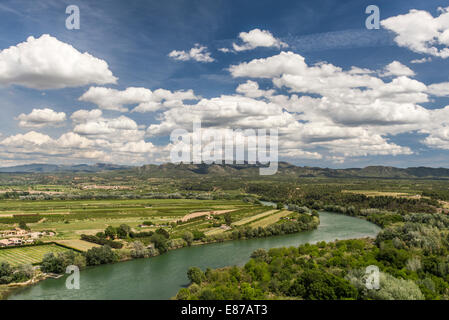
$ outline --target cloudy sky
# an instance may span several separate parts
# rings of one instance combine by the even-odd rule
[[[445,1],[376,1],[380,11],[380,29],[367,30],[365,8],[373,1],[304,0],[300,1],[275,1],[189,0],[151,1],[1,0],[0,8],[0,166],[34,163],[86,163],[105,162],[125,164],[161,163],[169,160],[170,134],[174,129],[191,129],[192,121],[200,119],[206,130],[279,128],[279,159],[300,165],[331,167],[359,167],[374,165],[449,167],[449,3]],[[80,30],[66,29],[67,5],[77,5],[80,10]]]

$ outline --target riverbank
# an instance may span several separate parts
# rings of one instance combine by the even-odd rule
[[[0,300],[6,299],[10,295],[14,293],[14,289],[18,289],[33,285],[40,281],[50,278],[52,278],[52,275],[43,273],[43,276],[39,280],[31,281],[32,280],[22,283],[12,283],[7,285],[8,290],[4,290],[4,293],[0,295]],[[249,238],[243,237],[233,238],[232,234],[229,234],[226,238],[226,236],[219,238],[213,237],[209,237],[203,241],[193,242],[189,247],[208,245],[218,243],[222,243],[227,241],[244,240],[249,240],[255,238]],[[292,233],[308,231],[315,229],[319,226],[320,220],[318,216],[313,216],[311,222],[302,227],[307,229],[303,229],[298,228],[296,229],[287,230],[287,234],[292,234]],[[116,263],[124,262],[139,259],[145,259],[145,258],[133,258],[131,254],[125,250],[121,249],[116,251],[120,257],[119,261],[115,262]],[[169,247],[166,252],[161,253],[156,250],[156,253],[147,258],[147,259],[161,255],[165,254],[169,251],[178,250],[188,246],[176,246],[174,247]],[[279,225],[281,226],[287,223],[295,226],[295,222],[285,222]],[[265,238],[271,236],[275,236],[279,234],[273,234],[275,235],[261,236],[258,238]],[[264,230],[267,228],[259,228],[259,230]]]
[[[8,296],[14,293],[14,291],[19,290],[17,289],[23,288],[34,285],[44,280],[51,278],[55,278],[53,275],[44,273],[38,270],[35,270],[36,274],[32,277],[34,278],[28,280],[24,282],[5,284],[0,285],[0,300],[4,300],[8,298]]]
[[[66,290],[65,285],[65,278],[59,279],[49,279],[38,284],[15,292],[8,297],[12,299],[153,299],[169,299],[175,295],[178,290],[189,283],[185,272],[192,266],[197,266],[203,269],[245,264],[254,250],[261,248],[269,248],[285,246],[296,246],[302,243],[315,243],[321,241],[331,241],[354,238],[375,237],[380,228],[367,221],[338,214],[320,212],[321,223],[315,230],[286,235],[246,240],[225,241],[220,243],[211,243],[206,246],[198,245],[170,251],[164,254],[147,259],[138,259],[124,262],[84,269],[81,273],[81,290]]]
[[[447,256],[449,248],[447,241],[449,226],[449,216],[438,213],[406,213],[402,222],[391,223],[382,230],[375,239],[359,239],[301,245],[297,247],[288,247],[266,250],[257,250],[251,255],[251,259],[244,266],[202,270],[195,267],[189,270],[190,285],[179,290],[175,299],[186,300],[248,300],[279,299],[324,300],[449,300],[449,289]],[[366,277],[371,270],[377,270],[378,280],[378,287],[373,290],[367,286]]]

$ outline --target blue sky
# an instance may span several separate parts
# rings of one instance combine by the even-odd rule
[[[192,113],[206,120],[216,115],[215,128],[248,128],[250,123],[255,127],[280,127],[280,159],[300,165],[331,167],[358,167],[370,165],[415,166],[447,166],[449,143],[449,99],[449,61],[444,52],[449,43],[444,32],[449,29],[443,8],[449,6],[446,1],[377,1],[381,21],[391,21],[377,30],[367,30],[365,9],[373,1],[206,1],[74,1],[29,1],[15,0],[0,2],[0,67],[6,75],[0,78],[2,116],[0,120],[0,159],[4,166],[40,162],[56,163],[131,162],[137,164],[167,161],[167,144],[170,129],[184,128]],[[426,30],[425,37],[435,31],[440,40],[419,41],[415,34],[431,25],[420,19],[408,19],[416,22],[407,27],[409,10],[428,14],[435,19],[435,30]],[[80,10],[80,30],[68,30],[65,25],[67,5],[77,5]],[[102,92],[94,92],[84,99],[80,99],[91,87],[112,89],[117,97],[106,106],[101,104]],[[287,64],[287,60],[303,71],[276,73],[274,64]],[[195,57],[168,56],[174,50],[187,54],[196,46],[204,49]],[[101,115],[93,117],[84,114],[75,121],[72,114],[80,110],[101,110]],[[30,36],[38,39],[47,34],[53,39],[28,49]],[[67,60],[77,70],[71,79],[71,68],[52,66],[57,59]],[[145,93],[154,106],[145,112],[131,111],[145,101]],[[59,43],[73,46],[73,56],[66,56],[55,47]],[[75,60],[84,53],[107,63],[106,71],[94,60]],[[161,88],[171,93],[170,98],[156,100],[154,91]],[[256,59],[262,59],[263,73],[255,72],[249,64]],[[257,36],[267,36],[273,41],[271,45],[256,45]],[[193,99],[179,99],[177,93],[192,90]],[[339,81],[358,84],[346,84],[341,87],[348,96],[338,97]],[[266,93],[256,95],[246,89],[255,85]],[[127,88],[148,89],[128,97]],[[348,73],[352,67],[370,70],[362,73]],[[24,49],[6,53],[5,49],[18,46]],[[230,71],[230,66],[239,66],[239,75]],[[310,97],[314,101],[290,99],[294,97]],[[327,73],[329,65],[341,69]],[[200,61],[204,52],[211,61]],[[318,89],[314,83],[328,83]],[[396,68],[388,74],[387,65]],[[246,42],[240,33],[248,33]],[[117,111],[119,105],[128,111]],[[314,71],[315,64],[323,67]],[[260,117],[254,110],[259,107]],[[297,77],[304,77],[305,84]],[[290,52],[291,56],[280,54]]]

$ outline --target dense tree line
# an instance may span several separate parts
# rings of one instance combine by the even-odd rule
[[[246,239],[261,238],[279,235],[284,235],[315,229],[319,224],[319,217],[306,214],[298,214],[296,221],[282,220],[266,227],[259,227],[255,228],[248,226],[235,227],[232,231],[205,237],[202,241],[209,242],[221,242],[227,240],[237,240]]]
[[[117,241],[112,240],[94,235],[90,235],[82,234],[80,237],[80,239],[86,241],[97,244],[102,245],[107,245],[115,249],[121,249],[123,246],[123,244]]]
[[[399,213],[416,212],[435,213],[440,205],[435,198],[428,198],[424,197],[416,198],[385,196],[367,196],[363,194],[343,192],[345,185],[325,184],[310,185],[287,183],[280,184],[272,183],[254,183],[247,186],[246,191],[260,196],[262,200],[287,203],[318,210],[331,210],[357,216],[361,210],[371,208]]]
[[[81,268],[86,267],[86,262],[85,255],[77,252],[71,251],[70,251],[60,253],[56,254],[52,253],[47,253],[44,257],[41,263],[41,269],[43,272],[60,274],[65,273],[67,266],[71,265],[75,265]]]
[[[120,255],[107,245],[103,245],[105,246],[91,248],[84,253],[80,253],[71,251],[56,254],[52,253],[49,253],[45,255],[41,264],[41,269],[43,272],[60,274],[65,273],[67,266],[71,265],[75,265],[82,269],[86,266],[92,266],[111,263],[118,261]]]
[[[403,216],[403,222],[395,223],[384,228],[374,240],[367,239],[338,241],[329,243],[322,242],[312,245],[308,244],[289,248],[259,249],[252,254],[251,259],[244,267],[232,267],[216,270],[208,269],[204,271],[194,268],[189,270],[188,276],[192,283],[188,288],[181,289],[177,295],[177,299],[261,299],[282,298],[305,299],[449,299],[449,217],[441,214],[427,213],[409,213]],[[376,290],[366,288],[366,267],[375,265],[380,269],[380,288]]]

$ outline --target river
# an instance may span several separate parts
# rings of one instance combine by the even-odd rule
[[[356,238],[375,237],[381,228],[365,220],[339,214],[320,212],[321,223],[316,230],[288,235],[257,239],[232,241],[185,248],[171,251],[159,256],[146,259],[141,259],[89,268],[80,272],[80,290],[66,290],[65,277],[57,279],[48,279],[30,287],[24,288],[9,297],[9,299],[122,299],[168,299],[174,296],[180,288],[187,286],[189,282],[186,275],[188,268],[192,266],[197,266],[203,269],[237,265],[242,266],[248,261],[252,252],[259,248],[269,248],[287,246],[296,246],[300,244]]]

